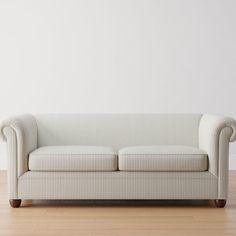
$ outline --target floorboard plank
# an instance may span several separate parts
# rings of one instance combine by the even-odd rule
[[[229,196],[227,203],[226,208],[220,209],[214,207],[211,201],[136,201],[132,202],[128,201],[34,201],[23,201],[22,207],[18,209],[13,209],[9,206],[7,196],[7,184],[6,171],[0,171],[0,235],[9,236],[55,235],[59,236],[64,235],[87,235],[92,236],[96,235],[109,236],[134,236],[144,235],[151,236],[155,235],[196,236],[236,236],[236,171],[230,171]]]

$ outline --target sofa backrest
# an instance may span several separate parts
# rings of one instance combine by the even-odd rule
[[[38,145],[39,147],[47,145],[97,145],[110,146],[117,148],[128,146],[143,145],[183,145],[198,146],[198,133],[199,123],[201,118],[201,114],[44,114],[40,115],[34,115],[38,126]]]

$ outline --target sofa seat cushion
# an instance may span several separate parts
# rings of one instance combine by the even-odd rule
[[[124,148],[119,151],[119,170],[126,171],[206,171],[208,167],[208,158],[206,153],[200,149],[188,146],[137,146],[133,147],[128,147]]]
[[[116,151],[109,147],[93,146],[46,146],[38,149],[30,153],[29,158],[29,170],[34,171],[112,171],[117,170],[117,155]]]

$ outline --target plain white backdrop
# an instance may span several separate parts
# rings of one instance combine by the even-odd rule
[[[19,113],[127,113],[205,113],[222,113],[236,118],[236,1],[232,0],[98,0],[56,0],[22,1],[0,0],[0,119],[6,116]],[[6,145],[0,144],[0,169],[6,168]],[[232,143],[230,169],[236,168],[236,145]]]

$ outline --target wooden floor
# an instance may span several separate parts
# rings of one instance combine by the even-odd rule
[[[7,189],[5,171],[0,172],[0,235],[8,236],[9,235],[25,236],[64,235],[68,236],[73,235],[86,236],[90,235],[113,236],[121,236],[125,235],[130,236],[150,235],[201,236],[219,236],[236,235],[236,171],[230,173],[230,185],[229,198],[225,209],[221,209],[215,208],[211,201],[168,201],[140,202],[98,202],[88,201],[84,202],[78,201],[23,201],[22,207],[15,209],[10,208],[7,197]]]

